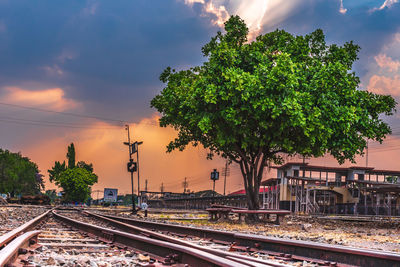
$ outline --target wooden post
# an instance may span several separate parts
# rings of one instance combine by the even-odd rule
[[[265,209],[266,200],[265,193],[265,184],[263,187],[263,209]]]
[[[304,213],[304,207],[303,202],[304,204],[303,197],[304,186],[304,182],[302,179],[301,184],[300,199],[300,211]]]
[[[376,215],[379,215],[379,211],[380,201],[380,197],[379,193],[376,193]]]
[[[364,213],[366,216],[368,212],[367,211],[367,189],[366,191],[367,186],[365,184],[364,199]]]
[[[290,210],[292,213],[292,179],[290,179],[289,178],[288,183],[290,187],[289,186],[290,196]]]

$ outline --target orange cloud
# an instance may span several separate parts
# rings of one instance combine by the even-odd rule
[[[367,87],[368,91],[380,94],[389,94],[393,96],[399,96],[400,94],[400,76],[398,75],[397,75],[393,78],[387,77],[385,76],[373,75],[370,79],[369,83]]]
[[[127,133],[124,127],[113,127],[107,123],[99,122],[91,125],[86,129],[72,129],[65,132],[64,136],[53,138],[48,138],[40,142],[21,144],[24,148],[21,154],[26,155],[39,165],[39,169],[48,178],[47,170],[53,166],[55,160],[64,161],[68,144],[74,142],[76,149],[76,159],[93,163],[95,172],[99,177],[99,182],[92,189],[101,190],[106,187],[113,188],[118,188],[120,193],[129,193],[131,189],[130,175],[126,170],[126,165],[129,158],[127,146],[122,143],[127,141]],[[140,188],[144,190],[146,178],[148,182],[148,190],[159,191],[162,182],[166,191],[183,192],[182,181],[187,177],[189,189],[197,191],[211,189],[212,185],[210,178],[210,172],[215,168],[221,171],[225,163],[224,159],[216,158],[212,161],[206,159],[207,151],[199,147],[189,147],[183,152],[175,151],[171,153],[166,153],[166,145],[176,137],[176,132],[170,128],[159,128],[157,116],[144,119],[138,123],[130,125],[131,140],[144,141],[139,150],[140,176]],[[238,167],[231,166],[231,175],[227,180],[227,192],[232,192],[242,187],[242,180]],[[216,188],[219,192],[223,193],[223,178],[216,182]],[[137,189],[137,174],[134,174],[135,192]],[[46,182],[46,188],[55,188],[52,184]]]
[[[31,106],[38,106],[43,107],[57,111],[63,111],[69,109],[73,109],[79,107],[81,104],[74,100],[66,98],[63,89],[59,88],[55,88],[40,90],[27,90],[16,87],[7,87],[3,89],[3,94],[0,98],[1,101],[14,104],[19,104]]]
[[[224,5],[216,6],[212,3],[214,2],[208,2],[205,7],[205,12],[211,14],[215,16],[217,18],[212,20],[212,23],[219,26],[219,27],[223,27],[225,22],[229,17],[229,14],[226,9]]]
[[[391,72],[397,71],[400,67],[400,61],[396,61],[394,60],[390,57],[385,54],[379,54],[379,55],[374,57],[379,67],[387,69]]]
[[[68,145],[73,141],[76,148],[76,159],[93,163],[95,172],[99,177],[99,181],[92,190],[102,190],[106,188],[118,188],[121,195],[131,192],[130,174],[126,170],[126,164],[129,158],[128,147],[122,144],[127,140],[127,133],[123,127],[114,127],[102,121],[89,125],[87,129],[75,129],[67,130],[64,135],[46,139],[40,142],[33,142],[21,143],[22,154],[27,156],[37,163],[43,174],[48,177],[47,170],[51,168],[56,160],[61,161],[65,160]],[[158,117],[144,119],[138,123],[130,125],[131,135],[131,140],[144,141],[139,150],[140,172],[140,183],[142,191],[145,186],[145,180],[148,179],[148,191],[159,191],[162,182],[166,191],[183,192],[182,182],[186,176],[189,184],[189,189],[195,191],[211,189],[212,185],[210,178],[210,172],[215,168],[221,171],[224,166],[225,161],[219,157],[211,161],[206,159],[207,151],[200,147],[189,147],[183,152],[175,151],[171,153],[166,153],[166,144],[176,136],[176,132],[170,128],[160,128],[157,123]],[[398,169],[397,159],[399,155],[400,139],[392,137],[382,145],[370,143],[369,160],[369,165],[381,169]],[[242,178],[238,167],[234,163],[230,167],[230,175],[227,179],[227,192],[232,192],[243,188]],[[338,162],[328,155],[327,157],[309,160],[310,163],[327,166],[338,166]],[[354,165],[365,166],[365,157],[357,157],[358,164],[345,163],[345,167]],[[216,188],[218,192],[223,193],[223,178],[220,174],[220,180],[216,182]],[[276,177],[276,172],[272,168],[269,173],[265,172],[264,177]],[[137,173],[134,174],[135,192],[137,189]],[[53,184],[46,182],[46,188],[54,188]]]

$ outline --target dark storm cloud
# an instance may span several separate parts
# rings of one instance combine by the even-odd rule
[[[158,76],[166,66],[187,66],[201,61],[200,47],[208,40],[211,28],[207,19],[199,16],[181,3],[163,0],[153,1],[142,0],[135,1],[5,1],[0,3],[0,20],[5,28],[0,35],[0,86],[18,86],[25,83],[34,82],[38,87],[49,86],[64,88],[69,97],[85,102],[91,113],[123,115],[124,118],[144,116],[150,113],[149,102],[152,97],[161,87]]]
[[[200,64],[202,60],[200,49],[218,29],[211,25],[211,17],[203,14],[202,5],[196,4],[190,7],[181,1],[172,0],[102,1],[53,1],[0,1],[0,88],[7,86],[19,86],[28,89],[62,88],[68,97],[84,103],[85,113],[113,116],[125,119],[147,116],[153,112],[149,107],[149,101],[163,86],[157,79],[162,70],[168,66],[183,68]],[[394,32],[399,31],[400,17],[400,5],[396,4],[388,8],[371,12],[374,7],[380,7],[384,1],[344,1],[344,7],[348,9],[346,14],[339,13],[340,1],[304,1],[303,5],[278,26],[296,34],[304,34],[319,28],[324,30],[329,42],[340,43],[353,40],[362,47],[359,63],[355,66],[359,76],[366,74],[367,60],[378,53]],[[263,33],[275,29],[264,25]]]

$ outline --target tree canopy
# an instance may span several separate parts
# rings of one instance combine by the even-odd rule
[[[97,175],[86,170],[87,169],[81,168],[76,167],[74,168],[69,168],[61,173],[58,180],[55,181],[56,185],[62,187],[64,192],[64,200],[68,202],[74,201],[81,202],[85,202],[90,195],[91,191],[91,186],[95,184],[98,180]]]
[[[19,153],[13,153],[7,150],[0,149],[0,193],[9,193],[13,196],[18,194],[27,195],[31,195],[38,194],[44,189],[44,185],[43,176],[39,172],[38,166],[28,158],[23,156]]]
[[[98,179],[97,175],[93,173],[93,164],[88,164],[84,161],[80,161],[75,165],[75,148],[73,143],[71,143],[67,150],[68,150],[67,155],[68,165],[67,167],[64,160],[62,164],[57,160],[52,168],[53,169],[48,170],[49,176],[51,182],[55,182],[55,184],[63,189],[63,197],[64,201],[69,202],[74,201],[81,202],[85,202],[90,195],[91,191],[91,186],[97,183]]]
[[[168,66],[159,78],[167,86],[150,102],[161,114],[160,126],[171,126],[179,132],[177,138],[168,144],[167,152],[176,149],[183,150],[189,144],[197,145],[201,144],[211,152],[223,156],[240,165],[248,198],[249,208],[258,208],[258,192],[264,168],[271,163],[282,163],[282,154],[292,155],[296,154],[318,157],[329,153],[341,163],[347,160],[354,161],[356,155],[362,155],[369,139],[382,142],[386,135],[391,133],[390,127],[382,120],[381,115],[392,115],[396,104],[395,100],[389,95],[381,95],[358,89],[360,81],[352,69],[353,64],[356,60],[360,47],[350,41],[341,46],[336,44],[327,45],[322,29],[303,36],[295,36],[283,30],[278,30],[259,36],[252,42],[247,42],[248,27],[238,16],[232,16],[225,24],[225,33],[218,32],[202,49],[203,54],[207,59],[203,64],[186,70],[176,71]]]

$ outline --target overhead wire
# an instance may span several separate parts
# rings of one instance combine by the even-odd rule
[[[0,105],[10,107],[32,110],[40,112],[52,113],[62,115],[71,116],[90,119],[94,119],[102,121],[114,122],[118,122],[119,125],[110,125],[110,127],[92,127],[85,124],[65,122],[59,122],[40,120],[25,119],[12,117],[0,116],[0,122],[7,123],[11,123],[15,124],[36,126],[53,127],[83,128],[102,129],[108,129],[113,130],[118,129],[116,127],[121,127],[125,124],[142,124],[152,126],[158,126],[158,123],[154,121],[150,121],[130,122],[124,120],[112,118],[108,118],[100,116],[94,115],[87,115],[75,113],[57,111],[40,108],[26,106],[22,105],[0,102]]]
[[[51,110],[40,108],[26,106],[15,104],[0,102],[0,105],[14,107],[31,110],[42,112],[53,113],[64,115],[79,117],[95,119],[107,121],[112,121],[122,123],[126,123],[126,121],[124,120],[109,118],[97,116],[80,114],[77,113],[65,112]]]
[[[20,119],[22,120],[10,119],[4,119],[0,118],[0,122],[10,123],[24,125],[28,125],[46,127],[55,127],[59,128],[61,127],[70,128],[89,129],[108,130],[120,130],[121,128],[117,126],[113,127],[97,127],[83,126],[79,126],[68,124],[62,125],[64,124],[54,124],[47,122],[34,121],[26,120]]]

